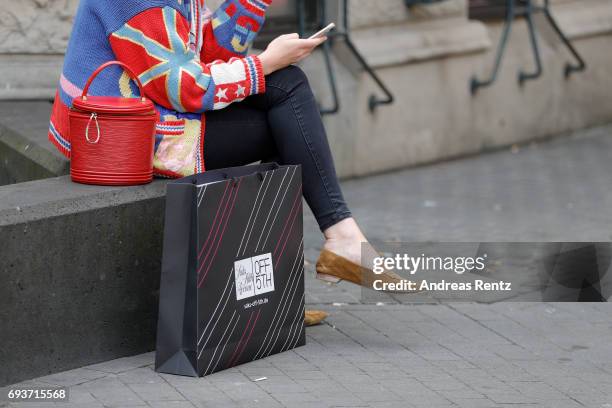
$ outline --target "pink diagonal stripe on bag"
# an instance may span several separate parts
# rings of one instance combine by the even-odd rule
[[[287,225],[293,214],[293,211],[297,208],[296,205],[298,201],[298,199],[302,194],[302,187],[301,183],[297,193],[297,194],[293,200],[293,204],[291,206],[291,210],[288,215],[284,225],[283,226],[283,231],[282,231],[275,248],[274,249],[273,255],[276,256],[276,252],[278,249],[278,247],[283,239],[285,235],[285,230],[287,227]]]
[[[215,242],[217,242],[217,237],[219,232],[223,225],[226,213],[232,200],[232,196],[235,191],[230,191],[227,201],[225,203],[223,211],[221,215],[221,218],[216,226],[216,228],[213,239],[208,247],[207,252],[206,250],[206,255],[203,260],[200,261],[200,265],[198,269],[198,276],[205,265],[208,258],[211,253],[212,248],[215,246]]]
[[[289,241],[289,237],[296,219],[299,212],[296,207],[296,210],[292,218],[291,224],[289,228],[281,251],[279,255],[277,256],[276,261],[274,268],[277,268],[280,260],[281,259],[288,241]]]
[[[260,315],[261,311],[261,309],[259,309],[256,316],[255,320],[252,325],[248,336],[242,347],[242,349],[236,357],[232,363],[231,359],[230,362],[228,366],[230,367],[236,364],[239,360],[241,356],[249,342]]]
[[[211,259],[208,263],[208,266],[205,271],[199,284],[198,285],[198,289],[202,285],[213,263],[219,248],[220,244],[222,241],[228,224],[232,214],[235,207],[236,200],[242,182],[241,178],[237,186],[232,203],[230,207],[230,210],[225,220],[225,223],[220,237],[217,241],[214,253]]]
[[[278,257],[276,257],[276,254],[279,246],[283,240],[284,234],[285,236],[285,231],[288,224],[291,219],[294,218],[294,211],[295,211],[297,215],[297,211],[299,208],[297,204],[302,192],[301,189],[302,185],[300,184],[289,215],[288,216],[284,224],[284,225],[283,229],[273,253],[276,258],[278,263]],[[289,234],[288,232],[287,237],[287,239]]]
[[[211,236],[213,230],[216,224],[217,218],[225,197],[229,183],[226,183],[226,185],[225,190],[221,199],[219,203],[215,217],[207,238],[204,244],[203,245],[201,250],[198,256],[198,260],[200,258],[205,248],[208,243]]]

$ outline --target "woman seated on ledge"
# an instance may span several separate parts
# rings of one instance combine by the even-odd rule
[[[370,284],[374,279],[373,271],[360,267],[361,242],[367,241],[349,211],[338,182],[324,127],[305,74],[293,64],[305,58],[327,38],[300,39],[297,34],[282,35],[271,42],[261,55],[247,55],[247,51],[264,22],[265,12],[272,0],[227,0],[212,14],[204,5],[204,0],[81,0],[69,44],[50,123],[49,138],[62,153],[70,158],[70,141],[68,135],[68,111],[74,97],[79,96],[90,74],[103,63],[112,60],[122,61],[132,68],[143,83],[146,96],[154,102],[160,115],[156,137],[154,161],[155,175],[176,178],[213,169],[244,165],[261,160],[274,160],[282,164],[301,164],[303,171],[303,194],[316,219],[325,238],[324,248],[317,263],[317,277],[330,281],[345,279],[358,284]],[[137,96],[137,90],[123,71],[115,67],[92,84],[91,95]],[[306,324],[317,323],[326,316],[323,312],[306,311]],[[374,278],[396,282],[396,275],[384,274]]]

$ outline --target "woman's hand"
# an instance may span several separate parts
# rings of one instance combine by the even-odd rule
[[[323,37],[315,39],[300,39],[298,33],[282,35],[273,40],[268,46],[265,51],[258,55],[263,67],[264,73],[266,75],[300,61],[310,55],[314,48],[326,41],[327,37]]]

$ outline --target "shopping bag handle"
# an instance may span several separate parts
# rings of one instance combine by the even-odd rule
[[[110,66],[118,66],[122,67],[125,72],[127,72],[131,79],[137,83],[141,97],[141,102],[146,102],[144,95],[143,85],[139,79],[134,73],[129,66],[119,61],[110,61],[103,64],[94,71],[88,80],[83,90],[81,97],[83,100],[87,100],[89,88],[94,79],[105,69]]]
[[[246,176],[257,175],[261,181],[266,172],[279,169],[281,166],[274,162],[270,163],[265,163],[254,165],[243,166],[226,169],[209,170],[202,173],[196,174],[186,179],[184,182],[195,184],[202,184],[222,181],[227,180],[236,180]]]
[[[230,179],[234,181],[241,177],[248,175],[257,174],[261,181],[265,173],[265,172],[278,169],[281,166],[275,162],[270,163],[264,163],[254,166],[247,166],[235,168],[231,169],[237,174],[231,174],[231,172],[222,172],[221,174],[224,179]],[[243,169],[248,169],[249,167],[253,167],[257,170],[249,173],[245,173]]]

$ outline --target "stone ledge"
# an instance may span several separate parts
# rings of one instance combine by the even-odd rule
[[[68,174],[70,170],[69,162],[64,158],[59,153],[55,154],[44,147],[26,138],[10,129],[0,125],[0,157],[2,157],[2,163],[0,163],[0,185],[19,183],[63,175]]]
[[[0,187],[0,226],[30,222],[50,217],[56,217],[84,211],[89,211],[112,206],[116,206],[139,201],[165,197],[166,179],[155,179],[152,183],[140,186],[122,187],[86,185],[72,182],[69,176],[63,176]]]
[[[35,377],[121,357],[153,350],[156,327],[165,201],[165,180],[157,180],[149,185],[130,187],[105,187],[74,184],[65,176],[0,187],[0,268],[4,282],[0,287],[0,386]]]
[[[52,105],[48,101],[36,102],[14,101],[0,101],[0,156],[2,160],[0,167],[0,185],[24,182],[69,174],[70,167],[69,162],[47,139],[49,120]]]
[[[54,97],[63,64],[63,55],[58,54],[54,55],[47,55],[35,54],[31,55],[19,54],[0,54],[0,99],[50,99]]]
[[[608,0],[590,1],[586,6],[583,1],[577,2],[570,2],[552,6],[551,11],[558,20],[559,24],[566,34],[571,39],[575,39],[600,35],[604,35],[612,33],[612,6]]]
[[[438,21],[373,28],[356,31],[353,36],[356,45],[373,67],[377,68],[397,65],[455,55],[484,51],[490,48],[492,44],[485,25],[476,21],[468,21],[462,18],[439,20]]]

